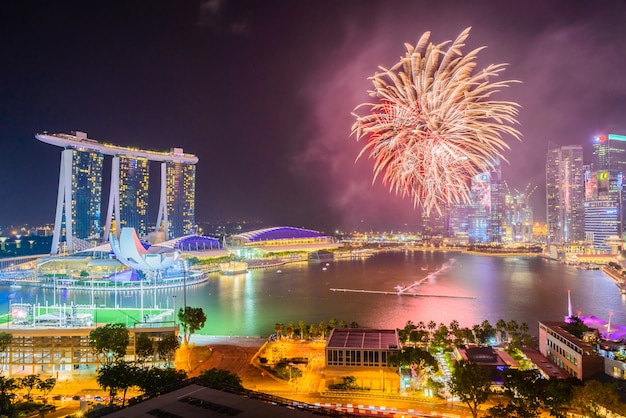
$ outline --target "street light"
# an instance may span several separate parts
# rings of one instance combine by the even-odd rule
[[[186,294],[186,275],[187,265],[186,260],[183,260],[183,279],[184,307],[184,311],[186,312],[187,303]]]
[[[97,319],[98,313],[98,309],[97,302],[99,298],[100,297],[96,297],[98,296],[94,297],[95,301],[95,323],[96,327],[98,323],[98,317]]]
[[[173,310],[174,322],[176,323],[177,316],[176,311],[176,295],[173,295]]]
[[[12,296],[8,296],[7,298],[8,304],[8,306],[7,311],[8,309],[7,316],[7,328],[10,328],[11,318],[11,304]]]

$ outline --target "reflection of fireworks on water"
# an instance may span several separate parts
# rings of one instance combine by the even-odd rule
[[[451,204],[470,203],[469,179],[478,174],[490,171],[504,150],[509,148],[500,135],[507,134],[519,139],[520,132],[504,123],[517,124],[517,103],[491,100],[492,94],[514,81],[489,82],[489,77],[497,76],[504,68],[505,64],[494,64],[473,75],[476,57],[481,48],[475,49],[463,56],[460,52],[471,28],[467,28],[454,40],[435,45],[429,42],[430,32],[424,33],[416,46],[406,44],[407,52],[396,65],[389,69],[383,68],[372,77],[374,88],[369,95],[378,99],[379,103],[364,103],[357,107],[368,106],[371,114],[358,117],[351,130],[357,138],[368,137],[368,141],[361,151],[359,157],[367,152],[374,161],[374,181],[381,172],[383,184],[389,184],[390,190],[412,197],[414,205],[421,205],[427,214],[434,209],[441,213],[444,206]]]

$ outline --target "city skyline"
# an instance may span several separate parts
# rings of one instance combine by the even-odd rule
[[[454,38],[464,27],[473,27],[466,50],[486,45],[476,68],[500,62],[508,63],[503,79],[521,80],[507,89],[505,98],[519,102],[521,141],[505,138],[511,149],[505,152],[501,177],[514,189],[523,189],[528,182],[538,186],[532,197],[536,220],[545,220],[545,158],[550,140],[560,146],[580,144],[588,161],[594,136],[626,133],[626,76],[621,69],[626,63],[626,36],[620,30],[626,4],[615,0],[598,5],[555,1],[528,6],[524,1],[483,3],[411,1],[335,2],[242,1],[226,2],[213,0],[176,3],[113,5],[103,2],[50,4],[42,1],[21,2],[4,7],[1,49],[7,59],[0,96],[0,141],[5,146],[0,166],[1,225],[53,223],[59,160],[55,149],[32,138],[39,131],[66,133],[79,130],[112,143],[149,149],[179,147],[198,156],[195,221],[258,219],[269,225],[291,225],[329,231],[333,229],[391,229],[405,223],[419,224],[420,215],[409,199],[401,199],[377,181],[372,185],[372,161],[364,157],[355,162],[361,146],[350,133],[354,107],[366,101],[377,66],[390,67],[404,51],[404,42],[413,43],[428,30],[436,43]]]

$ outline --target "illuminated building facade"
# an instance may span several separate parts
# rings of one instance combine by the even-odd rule
[[[583,152],[582,146],[578,145],[558,146],[550,142],[546,163],[546,193],[548,232],[548,244],[557,244],[581,241],[585,238],[584,197],[584,185]]]
[[[102,180],[102,172],[104,156],[100,153],[89,149],[81,149],[67,148],[62,151],[61,158],[59,180],[59,186],[57,198],[57,210],[55,220],[55,228],[52,245],[58,249],[61,233],[82,239],[99,236],[100,230],[100,215]],[[72,240],[68,240],[67,246],[72,246]]]
[[[135,229],[139,237],[145,237],[148,233],[148,197],[149,175],[149,163],[147,159],[143,158],[135,158],[124,156],[119,156],[119,172],[120,218],[118,228],[131,227]]]
[[[75,135],[39,133],[35,137],[43,142],[63,148],[61,162],[55,223],[51,253],[58,254],[61,238],[64,235],[68,253],[86,248],[80,248],[81,239],[95,239],[107,241],[111,232],[119,233],[123,227],[134,227],[141,237],[148,234],[148,195],[149,161],[161,162],[160,202],[156,226],[165,230],[165,240],[193,233],[195,223],[194,203],[195,197],[195,164],[199,161],[195,155],[184,154],[182,149],[174,148],[169,152],[150,151],[101,143],[90,138],[83,132],[76,132]],[[101,238],[100,211],[102,199],[102,169],[106,155],[112,156],[110,190],[104,230]]]
[[[468,234],[470,243],[481,243],[485,244],[490,242],[490,222],[491,200],[491,183],[489,173],[483,173],[473,177],[471,183],[472,210],[468,218]]]
[[[490,202],[491,202],[489,216],[489,238],[492,243],[503,243],[505,233],[504,229],[505,223],[506,197],[506,184],[502,181],[500,165],[499,163],[491,173],[490,180],[491,185],[490,190],[491,195]]]
[[[512,243],[528,243],[534,241],[533,224],[533,209],[530,204],[529,199],[536,187],[529,192],[530,183],[524,192],[516,191],[516,194],[508,194],[505,196],[506,202],[506,213],[505,217],[506,231],[506,237],[505,242]]]
[[[178,237],[195,233],[195,165],[177,162],[167,162],[164,167],[166,174],[166,206],[167,216],[163,218],[169,219],[166,229],[169,237]],[[158,221],[156,225],[162,225]]]
[[[613,134],[595,137],[593,148],[592,171],[591,178],[595,177],[596,181],[595,190],[597,196],[592,196],[599,200],[608,200],[613,201],[618,210],[619,230],[617,235],[623,237],[626,226],[626,193],[624,193],[624,177],[626,174],[626,136]]]
[[[620,227],[621,223],[619,217],[619,207],[616,201],[607,199],[603,200],[595,200],[584,202],[585,210],[585,229],[587,240],[592,242],[594,249],[602,251],[608,252],[612,249],[606,240],[610,237],[620,236]]]

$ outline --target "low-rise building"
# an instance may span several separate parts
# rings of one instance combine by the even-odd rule
[[[582,380],[584,380],[599,372],[604,372],[604,358],[597,353],[592,345],[578,338],[566,330],[567,323],[562,321],[539,321],[539,348],[541,353],[547,358],[572,376]]]

